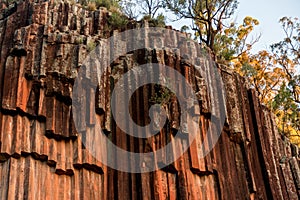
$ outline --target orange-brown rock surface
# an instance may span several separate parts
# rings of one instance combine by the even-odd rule
[[[1,102],[0,125],[0,199],[204,199],[299,199],[300,192],[299,150],[277,131],[274,118],[268,110],[258,102],[255,92],[247,87],[244,79],[228,69],[220,71],[225,86],[226,100],[226,122],[216,146],[205,158],[199,159],[198,155],[200,150],[198,146],[210,124],[211,97],[207,94],[201,78],[190,68],[166,50],[149,51],[145,50],[134,51],[120,58],[115,64],[104,80],[106,95],[100,97],[100,103],[81,108],[85,110],[95,107],[99,116],[95,119],[82,115],[82,121],[88,124],[88,128],[75,127],[72,110],[72,89],[77,72],[88,53],[90,42],[98,42],[110,33],[107,29],[107,20],[110,14],[105,8],[92,12],[66,2],[56,3],[52,1],[26,0],[8,7],[0,2],[0,98]],[[107,167],[98,160],[86,149],[78,132],[91,131],[96,120],[100,120],[107,136],[116,144],[124,149],[137,152],[147,152],[160,147],[170,139],[178,121],[178,111],[174,100],[169,106],[170,111],[169,122],[158,135],[148,140],[138,139],[127,136],[117,127],[110,113],[109,93],[120,72],[125,73],[132,65],[145,63],[151,61],[167,64],[182,73],[198,92],[201,104],[200,131],[188,151],[172,164],[160,170],[142,174],[121,172]],[[154,89],[146,86],[136,92],[130,108],[133,118],[140,124],[147,124],[148,120],[144,113],[149,107],[149,94]],[[82,91],[86,99],[95,95],[97,91]],[[189,46],[187,51],[197,53],[197,49]],[[140,23],[127,26],[144,26]],[[209,65],[204,64],[204,68],[208,70]],[[214,98],[222,100],[223,96]],[[177,37],[176,41],[184,40]]]

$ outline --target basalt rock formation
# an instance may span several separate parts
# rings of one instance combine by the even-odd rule
[[[83,127],[75,126],[72,107],[72,91],[75,79],[85,59],[95,44],[103,44],[102,39],[115,33],[109,26],[110,12],[104,8],[94,11],[87,11],[79,5],[74,5],[67,2],[60,2],[36,0],[27,0],[8,6],[0,2],[0,98],[1,102],[0,127],[0,199],[211,199],[300,199],[299,149],[278,133],[274,117],[264,106],[260,104],[254,91],[248,87],[244,79],[226,67],[220,67],[219,71],[224,83],[225,93],[215,97],[210,96],[201,76],[188,65],[188,61],[182,61],[166,49],[144,49],[127,53],[115,61],[100,83],[105,95],[100,96],[95,105],[89,105],[88,99],[95,98],[96,90],[82,91],[82,113],[95,108],[97,115],[95,119],[82,114]],[[154,151],[172,139],[172,132],[179,126],[177,100],[170,99],[171,103],[167,104],[168,122],[158,134],[149,139],[140,139],[129,137],[118,128],[111,115],[110,93],[119,76],[134,66],[143,64],[150,61],[165,64],[172,67],[184,75],[194,88],[201,106],[194,111],[199,115],[200,131],[188,150],[182,156],[167,167],[148,173],[126,173],[109,168],[96,159],[85,146],[79,133],[92,131],[95,124],[99,121],[104,132],[115,144],[129,151],[140,152]],[[206,134],[208,127],[212,127],[211,116],[212,103],[213,99],[226,102],[226,120],[220,138],[210,153],[203,158],[199,158],[199,145]],[[140,125],[149,123],[146,112],[151,104],[149,95],[153,92],[153,86],[146,86],[138,89],[129,109],[134,120]],[[168,26],[165,33],[172,43],[179,43],[188,37],[183,34],[175,34]],[[192,45],[183,47],[188,54],[197,57],[201,52]],[[130,21],[126,28],[148,27],[147,22],[135,23]],[[210,64],[199,61],[204,70],[210,71]],[[90,82],[91,76],[87,73],[85,79]],[[115,43],[121,46],[121,39]]]

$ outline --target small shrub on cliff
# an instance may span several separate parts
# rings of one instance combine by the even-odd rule
[[[77,37],[75,40],[76,43],[79,44],[83,44],[84,40],[82,37]]]
[[[127,17],[122,14],[119,12],[115,10],[113,10],[111,15],[108,20],[108,22],[110,26],[110,28],[115,29],[121,29],[125,28],[128,22],[128,21]]]
[[[93,51],[96,47],[96,43],[93,41],[91,41],[87,43],[87,51],[89,52]]]
[[[182,32],[187,32],[189,29],[190,28],[186,25],[183,25],[180,30]]]
[[[99,7],[106,7],[108,10],[114,3],[114,1],[108,0],[95,0],[95,2],[98,8]]]
[[[94,2],[89,2],[87,6],[87,9],[91,11],[93,11],[97,10],[96,3]]]
[[[119,8],[120,7],[117,1],[115,0],[86,0],[84,1],[79,1],[79,3],[81,3],[83,5],[87,6],[88,9],[93,11],[100,7],[107,7],[105,8],[109,9],[113,7]]]
[[[163,86],[159,84],[154,84],[154,87],[155,93],[150,97],[149,102],[154,104],[167,105],[170,101],[172,98],[176,97],[175,93],[170,89],[169,90],[171,84],[171,80],[168,78],[164,78],[166,82],[166,86]]]
[[[165,25],[165,16],[163,14],[159,14],[156,18],[153,18],[149,15],[144,16],[143,19],[144,20],[148,21],[150,27],[165,27],[166,23]]]
[[[174,96],[175,96],[173,92],[167,88],[161,86],[155,85],[155,89],[156,91],[151,97],[149,100],[150,103],[163,105],[167,105]]]

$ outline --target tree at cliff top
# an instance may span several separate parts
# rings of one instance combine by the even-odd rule
[[[284,74],[281,86],[277,92],[274,100],[272,103],[272,107],[276,113],[280,120],[278,121],[280,130],[288,135],[292,140],[298,144],[300,144],[300,20],[297,18],[291,19],[293,18],[284,17],[279,21],[282,25],[283,30],[285,34],[285,38],[281,41],[272,45],[271,44],[272,53],[277,65],[281,67]]]
[[[285,17],[280,20],[286,37],[281,41],[272,45],[271,46],[271,52],[264,50],[254,55],[248,54],[243,54],[238,60],[234,60],[235,67],[240,73],[248,78],[258,93],[261,102],[262,102],[266,105],[276,114],[278,126],[280,131],[291,139],[293,143],[300,144],[300,75],[299,77],[300,69],[300,24],[299,19],[295,18],[295,19]]]
[[[237,7],[237,0],[165,0],[165,6],[176,15],[179,19],[184,18],[191,19],[194,25],[193,28],[196,32],[197,37],[199,37],[201,43],[204,43],[208,47],[213,50],[215,42],[216,36],[218,34],[222,31],[225,25],[224,21],[231,18],[233,14]]]
[[[243,24],[239,25],[233,22],[232,18],[239,2],[235,0],[165,0],[165,6],[175,14],[179,19],[186,18],[193,20],[193,26],[192,28],[195,32],[196,38],[203,44],[211,49],[215,56],[216,62],[227,64],[232,60],[239,57],[244,53],[249,52],[254,43],[258,41],[259,37],[250,38],[253,28],[259,24],[258,20],[248,16],[243,20]]]
[[[298,19],[293,19],[285,17],[280,20],[286,36],[282,41],[271,46],[272,51],[263,50],[254,55],[250,53],[253,44],[257,42],[260,36],[249,38],[255,26],[259,24],[258,20],[251,17],[245,17],[243,24],[238,26],[234,23],[226,24],[233,15],[237,7],[238,2],[234,0],[165,0],[167,8],[173,12],[179,19],[186,18],[193,20],[193,28],[196,32],[196,36],[200,42],[211,49],[215,56],[216,62],[232,66],[237,72],[249,79],[251,85],[258,93],[260,101],[269,107],[276,114],[279,130],[283,133],[291,138],[294,143],[300,144],[300,113],[299,109],[300,105],[300,77],[297,73],[297,67],[300,74],[300,67],[299,63],[300,53],[300,27]]]
[[[234,68],[239,71],[239,65],[237,64],[241,60],[244,55],[249,55],[253,45],[260,39],[260,35],[256,36],[251,36],[254,28],[256,26],[259,24],[258,20],[249,16],[244,18],[243,23],[239,25],[232,23],[227,27],[226,27],[217,34],[216,33],[215,40],[213,50],[216,56],[216,62],[226,64],[228,65],[234,63]]]

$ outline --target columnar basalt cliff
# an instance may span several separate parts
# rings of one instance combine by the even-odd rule
[[[159,199],[300,199],[300,187],[299,150],[277,131],[274,117],[264,106],[260,104],[254,91],[248,88],[244,79],[229,69],[222,67],[219,70],[225,86],[225,93],[211,98],[202,77],[185,61],[180,60],[169,49],[143,49],[127,53],[115,61],[102,80],[100,86],[106,93],[97,98],[96,105],[90,105],[87,99],[94,98],[98,91],[92,90],[88,91],[82,90],[81,108],[83,126],[75,126],[72,105],[72,91],[75,79],[87,55],[96,44],[102,44],[104,38],[114,34],[109,25],[110,13],[104,8],[94,11],[87,11],[80,6],[64,2],[58,3],[53,1],[27,0],[8,6],[0,2],[0,97],[1,101],[0,128],[0,199]],[[172,132],[178,128],[179,112],[176,99],[170,98],[170,103],[166,105],[168,121],[160,133],[148,139],[139,139],[128,136],[118,128],[111,115],[110,106],[123,106],[109,103],[111,90],[121,75],[134,66],[150,62],[154,62],[168,65],[183,74],[195,90],[200,103],[200,108],[195,110],[199,117],[200,130],[195,140],[186,152],[172,164],[162,169],[147,173],[125,173],[107,167],[94,157],[83,144],[80,132],[92,132],[96,121],[100,121],[104,133],[116,144],[126,150],[136,152],[154,151],[173,139]],[[207,156],[199,159],[199,146],[209,127],[213,129],[211,122],[212,100],[222,101],[226,101],[226,121],[218,142]],[[144,125],[150,123],[146,113],[151,105],[151,94],[155,88],[148,85],[138,89],[132,99],[129,110],[137,124]],[[165,33],[172,43],[179,43],[188,39],[184,34],[174,34],[168,26]],[[182,47],[189,56],[196,57],[202,53],[192,45]],[[129,22],[126,29],[148,26],[146,22]],[[95,119],[85,115],[88,109],[96,109],[97,116]],[[204,70],[211,70],[208,62],[200,62]],[[122,48],[121,38],[116,47]],[[86,81],[92,78],[86,73]]]

